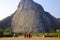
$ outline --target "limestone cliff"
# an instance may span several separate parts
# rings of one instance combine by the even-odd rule
[[[14,16],[13,17],[11,26],[14,33],[15,32],[33,32],[31,33],[40,32],[55,32],[56,29],[60,28],[58,21],[58,20],[49,13],[45,11],[44,11],[43,7],[39,4],[36,3],[32,0],[21,0],[21,2],[19,4]]]

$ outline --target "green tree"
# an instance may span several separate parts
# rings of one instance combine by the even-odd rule
[[[11,32],[10,28],[8,26],[5,30],[5,32]]]
[[[3,32],[0,28],[0,37],[3,37]]]
[[[59,38],[60,38],[60,29],[59,29],[55,32],[57,33]]]
[[[13,35],[13,34],[8,26],[5,30],[4,35],[6,37],[12,37]]]

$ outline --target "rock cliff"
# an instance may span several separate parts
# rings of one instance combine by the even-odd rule
[[[44,11],[44,9],[40,4],[36,3],[32,0],[21,0],[18,6],[16,11],[14,12],[15,13],[10,16],[6,18],[0,22],[0,29],[5,29],[7,27],[11,28],[12,31],[16,33],[17,31],[17,33],[20,32],[33,32],[31,33],[44,32],[42,33],[47,32],[56,32],[54,31],[60,28],[60,24],[57,18],[53,17],[49,12]]]
[[[32,33],[39,32],[55,32],[55,30],[59,28],[58,22],[56,18],[51,15],[51,14],[45,11],[44,11],[43,7],[39,4],[36,3],[32,0],[21,0],[21,1],[18,6],[17,10],[12,20],[12,26],[13,32],[34,32]]]

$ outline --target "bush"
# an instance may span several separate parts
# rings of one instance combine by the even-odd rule
[[[42,37],[43,35],[43,33],[35,33],[31,36]]]
[[[9,32],[7,32],[3,34],[5,38],[6,37],[12,37],[13,35],[13,33]]]
[[[0,37],[3,37],[3,32],[0,28]]]
[[[4,34],[3,32],[4,37],[12,37],[13,35],[13,34],[8,26],[5,30]]]
[[[23,35],[27,32],[18,32],[20,33],[15,33],[18,35]]]
[[[57,37],[59,36],[55,33],[45,33],[44,36],[47,37]]]
[[[57,33],[59,38],[60,38],[60,29],[59,29],[55,31],[57,32],[55,33]]]

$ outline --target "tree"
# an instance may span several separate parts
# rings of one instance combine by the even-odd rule
[[[3,32],[0,28],[0,37],[3,37]]]
[[[8,26],[5,30],[4,35],[6,37],[12,37],[13,35],[13,34]]]
[[[10,28],[8,26],[5,30],[5,32],[11,32]]]
[[[55,32],[57,32],[59,38],[60,36],[60,29],[59,29]]]

